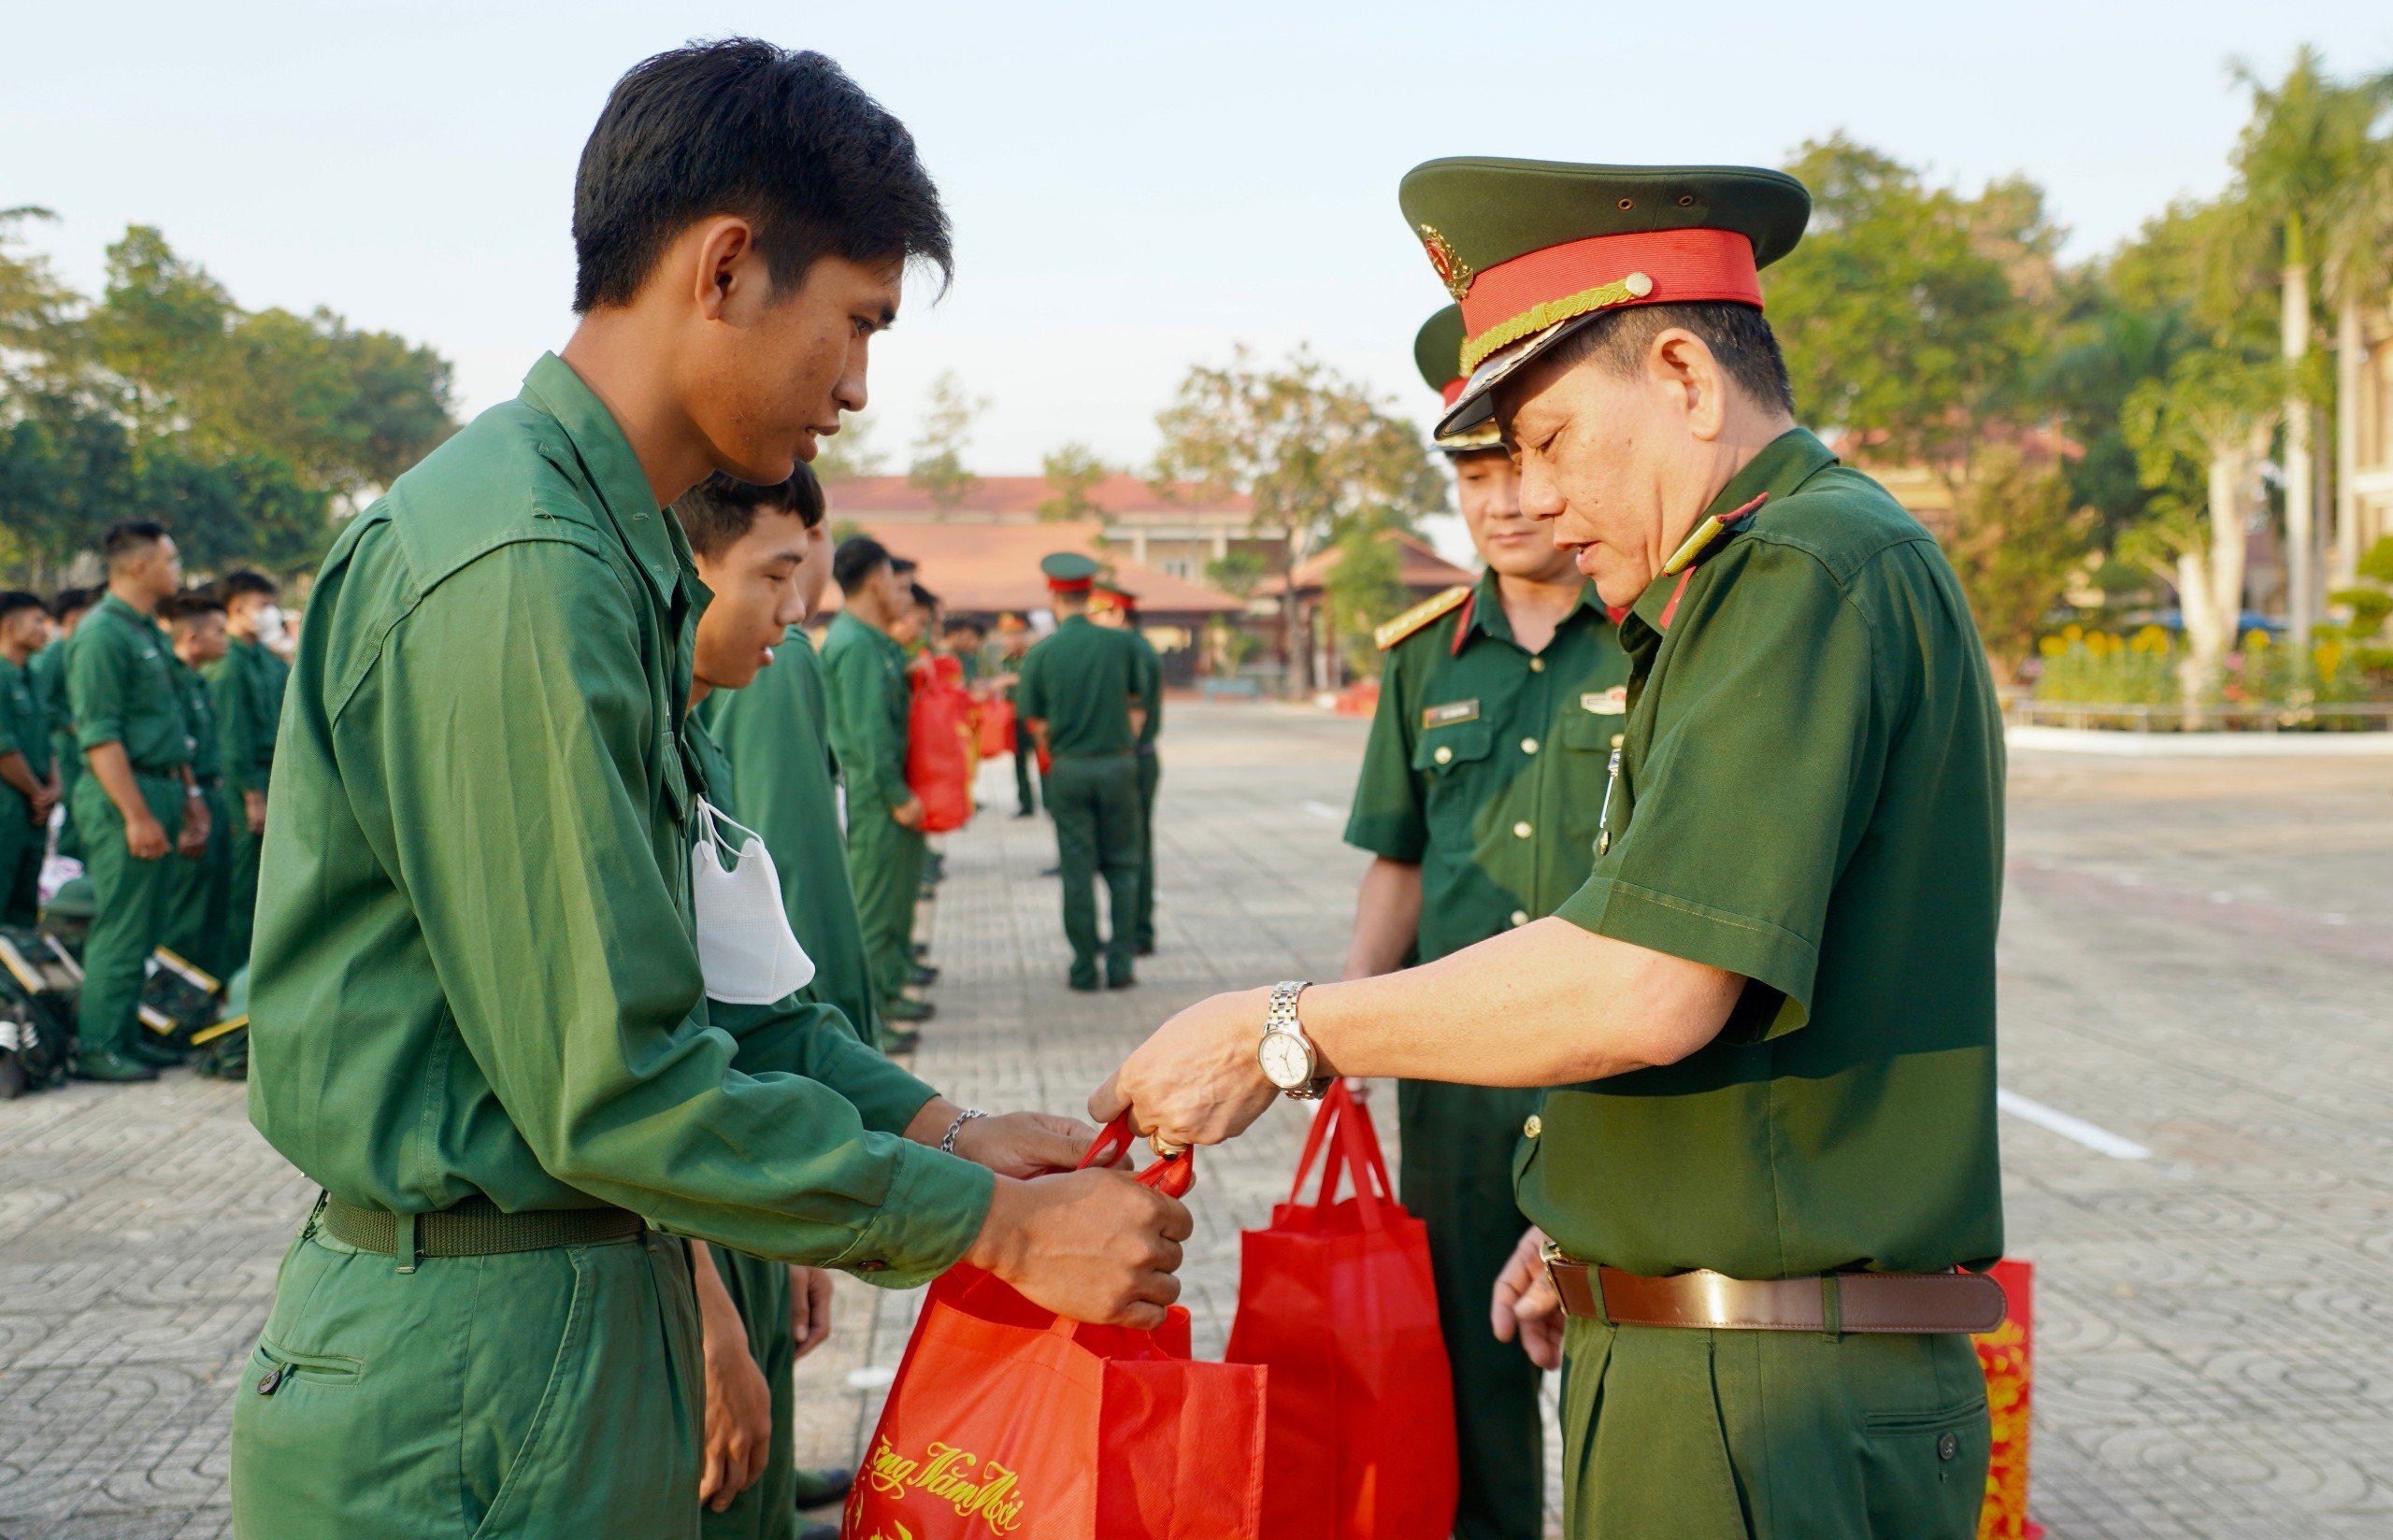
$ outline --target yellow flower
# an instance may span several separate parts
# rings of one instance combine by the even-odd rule
[[[2243,638],[2243,645],[2246,650],[2263,650],[2271,645],[2269,636],[2265,630],[2256,627],[2247,632]]]
[[[2085,635],[2083,628],[2079,625],[2073,622],[2065,626],[2061,635],[2067,642],[2075,642],[2081,640]]]
[[[2314,663],[2317,673],[2323,679],[2331,679],[2338,671],[2342,655],[2342,648],[2339,642],[2329,640],[2320,644],[2314,649]]]
[[[2047,658],[2059,658],[2067,652],[2067,644],[2061,637],[2055,635],[2047,635],[2040,639],[2038,644],[2039,651]]]

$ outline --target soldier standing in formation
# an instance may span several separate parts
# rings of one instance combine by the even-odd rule
[[[1592,865],[1607,756],[1623,726],[1628,660],[1595,588],[1520,506],[1518,475],[1492,423],[1438,441],[1454,466],[1460,513],[1486,569],[1477,584],[1452,588],[1380,627],[1375,639],[1385,656],[1381,691],[1345,838],[1375,857],[1362,882],[1344,977],[1368,977],[1435,960],[1551,914],[1583,883]],[[1542,1434],[1538,1366],[1488,1331],[1487,1300],[1526,1224],[1512,1197],[1512,1158],[1540,1091],[1408,1078],[1398,1085],[1401,1200],[1426,1226],[1454,1392],[1461,1469],[1456,1533],[1463,1540],[1538,1540],[1543,1526]],[[1461,392],[1462,315],[1450,306],[1420,329],[1415,354],[1426,382],[1450,401]]]
[[[1165,1146],[1217,1141],[1245,1128],[1281,1092],[1312,1095],[1333,1073],[1549,1089],[1522,1129],[1514,1185],[1528,1229],[1489,1302],[1493,1324],[1565,1375],[1566,1529],[1574,1536],[1961,1540],[1976,1535],[1989,1450],[1985,1385],[1968,1334],[1999,1324],[2002,1231],[1995,1127],[1995,939],[2001,879],[2003,737],[1985,656],[1956,577],[1927,530],[1795,423],[1786,369],[1762,311],[1757,269],[1794,247],[1810,209],[1802,185],[1776,171],[1454,160],[1416,167],[1401,187],[1402,210],[1463,312],[1465,385],[1439,426],[1448,435],[1493,416],[1521,468],[1520,500],[1613,606],[1631,667],[1621,748],[1609,752],[1591,875],[1555,912],[1418,967],[1381,977],[1217,995],[1167,1022],[1090,1101],[1099,1119],[1124,1110]]]
[[[172,596],[161,605],[174,659],[171,672],[177,698],[193,741],[191,773],[208,810],[208,833],[204,846],[168,857],[173,887],[169,899],[170,920],[162,944],[222,980],[235,966],[228,959],[229,896],[233,856],[232,830],[241,815],[223,787],[220,726],[210,688],[202,674],[226,656],[225,615],[222,602],[210,588],[195,588]]]
[[[265,643],[282,627],[276,583],[262,574],[244,569],[228,574],[215,585],[224,604],[227,651],[206,674],[216,710],[226,803],[230,817],[229,927],[223,965],[228,974],[247,965],[252,932],[271,767],[289,667]]]
[[[49,723],[52,763],[60,780],[59,806],[63,809],[56,844],[57,854],[63,858],[82,860],[81,843],[74,820],[75,789],[84,771],[83,756],[77,743],[64,670],[68,644],[85,615],[100,596],[100,591],[69,587],[54,596],[50,611],[54,630],[50,640],[28,663],[28,676]]]
[[[39,874],[48,845],[48,819],[61,793],[50,744],[48,718],[27,667],[47,641],[50,620],[40,598],[27,592],[0,592],[0,925],[31,926],[37,919]]]

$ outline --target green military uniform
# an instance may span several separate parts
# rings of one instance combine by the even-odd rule
[[[1701,1269],[1741,1279],[1797,1279],[1819,1290],[1821,1330],[1613,1325],[1598,1302],[1567,1322],[1564,1403],[1567,1527],[1573,1536],[1961,1539],[1977,1534],[1990,1438],[1983,1376],[1962,1329],[1842,1333],[1836,1275],[1982,1269],[2003,1246],[1995,1119],[1995,935],[2001,881],[2003,745],[1994,690],[1964,595],[1932,536],[1890,496],[1797,428],[1764,448],[1727,481],[1620,624],[1631,665],[1624,736],[1592,876],[1555,913],[1587,930],[1747,979],[1718,1037],[1677,1063],[1547,1092],[1518,1156],[1517,1193],[1561,1257],[1653,1278]],[[1689,301],[1760,306],[1757,269],[1795,245],[1809,209],[1801,185],[1774,171],[1441,161],[1405,178],[1403,211],[1464,310],[1469,380],[1439,426],[1447,433],[1486,412],[1500,379],[1610,307]],[[1942,1306],[1909,1319],[1954,1322],[1966,1312]]]
[[[1153,645],[1132,620],[1126,633],[1136,644],[1140,656],[1141,692],[1146,702],[1146,715],[1137,739],[1135,759],[1140,816],[1140,868],[1134,947],[1139,955],[1151,954],[1157,945],[1154,920],[1156,878],[1154,838],[1154,809],[1161,781],[1158,745],[1163,715],[1163,680],[1161,658]]]
[[[1073,955],[1068,980],[1075,990],[1096,989],[1101,950],[1106,985],[1125,986],[1133,977],[1142,830],[1130,708],[1135,702],[1153,711],[1150,686],[1138,649],[1126,634],[1100,628],[1083,615],[1073,615],[1030,650],[1023,663],[1017,706],[1025,720],[1044,721],[1051,763],[1044,777],[1047,808],[1056,829],[1065,932]],[[1066,554],[1041,563],[1052,582],[1085,585],[1097,568],[1088,558]],[[1101,872],[1108,890],[1111,926],[1099,943],[1094,884]]]
[[[1345,836],[1352,846],[1422,868],[1422,903],[1415,961],[1429,962],[1552,912],[1586,879],[1608,752],[1622,721],[1628,661],[1591,584],[1534,655],[1513,641],[1492,571],[1472,587],[1451,590],[1384,626],[1382,689]],[[1523,1123],[1538,1105],[1539,1091],[1405,1080],[1398,1085],[1401,1201],[1426,1224],[1455,1401],[1462,1486],[1455,1532],[1464,1540],[1537,1540],[1543,1529],[1543,1458],[1539,1372],[1518,1347],[1495,1340],[1486,1315],[1495,1280],[1528,1226],[1512,1199],[1512,1164]]]
[[[879,1040],[879,1020],[870,963],[850,880],[835,789],[838,763],[830,749],[827,697],[822,663],[804,630],[792,627],[769,666],[743,690],[713,692],[698,712],[727,762],[730,777],[741,790],[738,817],[761,836],[773,858],[793,932],[818,970],[801,995],[838,1009],[867,1043]]]
[[[0,923],[28,927],[38,920],[38,879],[48,842],[46,828],[34,820],[31,801],[14,787],[0,781]],[[36,782],[47,781],[53,762],[48,718],[26,668],[0,657],[0,755],[20,752]]]
[[[192,768],[194,784],[200,789],[209,815],[208,838],[199,856],[186,856],[178,849],[165,859],[171,870],[170,918],[162,944],[222,979],[237,965],[228,955],[228,910],[233,858],[232,820],[239,816],[237,806],[229,804],[222,783],[219,726],[210,691],[202,675],[177,659],[170,660],[177,697],[193,742]]]
[[[487,412],[404,477],[337,540],[319,575],[291,684],[254,947],[250,1103],[265,1137],[349,1211],[384,1215],[400,1252],[425,1233],[416,1217],[467,1205],[456,1227],[528,1240],[537,1249],[397,1258],[335,1234],[338,1205],[306,1225],[284,1260],[272,1312],[236,1392],[231,1459],[234,1525],[246,1538],[696,1534],[701,1360],[683,1248],[655,1228],[585,1245],[554,1240],[606,1205],[754,1255],[847,1268],[895,1287],[922,1283],[961,1256],[985,1219],[990,1174],[899,1135],[930,1093],[817,1005],[716,1008],[705,1003],[691,912],[689,813],[701,778],[681,732],[701,587],[681,535],[605,406],[553,355],[535,366],[521,398]]]
[[[82,1051],[151,1056],[137,1029],[136,1013],[147,961],[171,927],[176,872],[172,849],[184,820],[193,742],[171,672],[178,664],[156,621],[110,593],[87,612],[70,641],[64,676],[79,749],[122,743],[142,798],[165,833],[170,853],[163,860],[137,860],[127,850],[124,819],[96,777],[87,774],[76,784],[74,812],[94,891],[95,914],[82,960],[85,977],[79,1003],[79,1032]]]
[[[848,865],[854,901],[881,1015],[889,1015],[913,973],[912,931],[926,848],[924,833],[898,825],[890,814],[913,795],[906,778],[911,699],[903,648],[886,634],[842,610],[827,630],[822,659],[829,684],[830,742],[844,777]]]
[[[263,835],[250,832],[247,812],[247,792],[266,792],[289,666],[263,644],[232,637],[225,656],[205,671],[215,706],[226,806],[231,807],[228,928],[224,945],[226,971],[237,969],[248,958],[253,926]]]
[[[74,791],[85,769],[76,737],[64,675],[65,662],[70,637],[60,635],[27,661],[27,674],[48,721],[52,762],[61,777],[61,803],[64,812],[55,849],[61,857],[80,860],[83,852],[73,817]]]

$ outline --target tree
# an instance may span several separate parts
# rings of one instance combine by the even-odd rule
[[[963,457],[972,421],[991,404],[987,400],[969,397],[956,373],[950,369],[935,378],[908,476],[909,482],[925,494],[940,513],[954,511],[969,494],[979,478],[965,466]]]
[[[236,309],[228,294],[205,270],[178,257],[155,227],[134,225],[106,251],[107,282],[101,301],[85,322],[95,359],[111,378],[113,400],[131,430],[136,461],[150,442],[184,427],[181,413],[184,393],[221,370],[222,344]]]
[[[1039,505],[1038,515],[1043,520],[1104,520],[1108,512],[1090,498],[1092,490],[1112,473],[1086,444],[1072,441],[1043,456],[1042,473],[1051,494]]]
[[[2362,373],[2368,360],[2361,314],[2393,289],[2393,135],[2372,134],[2365,139],[2334,190],[2326,217],[2322,247],[2326,294],[2335,310],[2336,499],[2335,577],[2347,586],[2359,569],[2361,526],[2357,483]]]
[[[1332,543],[1337,558],[1324,578],[1321,608],[1329,629],[1329,641],[1337,648],[1348,677],[1367,677],[1376,672],[1374,630],[1379,622],[1404,607],[1408,594],[1401,582],[1402,558],[1398,545],[1385,535],[1403,525],[1384,510],[1352,520]]]
[[[818,478],[825,483],[860,478],[881,474],[886,457],[871,445],[875,421],[867,414],[843,414],[840,432],[819,444],[817,456],[810,465]]]
[[[1155,465],[1158,480],[1191,480],[1250,498],[1254,528],[1280,538],[1282,578],[1291,579],[1297,565],[1359,520],[1381,519],[1403,526],[1446,506],[1445,484],[1413,424],[1389,412],[1367,388],[1339,374],[1301,346],[1277,367],[1262,367],[1242,345],[1224,367],[1195,366],[1183,379],[1172,403],[1156,416],[1164,442]],[[1309,649],[1300,646],[1294,583],[1282,598],[1282,653],[1309,675]]]
[[[20,255],[10,250],[21,240],[16,227],[30,221],[55,220],[53,212],[33,205],[0,210],[0,392],[37,389],[52,381],[53,362],[49,356],[75,303],[75,294],[55,276],[47,257],[37,252]]]
[[[1987,452],[1956,505],[1956,531],[1945,548],[1967,593],[1985,646],[2006,677],[2016,678],[2021,665],[2034,655],[2040,629],[2074,574],[2091,554],[2099,522],[2093,510],[2075,504],[2068,476],[2058,468],[2031,466],[2015,448],[2001,447]]]

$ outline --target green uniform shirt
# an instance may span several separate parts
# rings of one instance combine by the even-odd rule
[[[1054,632],[1032,648],[1022,664],[1016,707],[1023,718],[1046,721],[1048,749],[1055,757],[1092,757],[1128,754],[1135,745],[1128,712],[1134,701],[1154,713],[1151,685],[1131,635],[1096,625],[1083,614],[1064,619]]]
[[[771,663],[744,690],[712,692],[697,713],[726,761],[729,775],[740,790],[736,818],[761,835],[774,861],[792,930],[818,970],[803,996],[838,1009],[862,1035],[874,1032],[877,1018],[870,970],[851,886],[834,786],[838,769],[827,736],[827,699],[821,661],[803,630],[792,627]]]
[[[1492,572],[1478,582],[1467,607],[1421,627],[1387,649],[1379,699],[1345,837],[1351,846],[1423,867],[1419,959],[1429,962],[1554,911],[1589,875],[1609,748],[1624,720],[1628,658],[1590,584],[1540,653],[1530,655],[1512,639]]]
[[[894,638],[843,610],[828,626],[821,660],[827,678],[831,747],[843,772],[853,824],[857,806],[888,808],[903,805],[912,794],[906,778],[911,699],[904,650]]]
[[[63,635],[53,639],[29,659],[25,666],[27,675],[46,717],[54,740],[60,734],[71,736],[73,725],[64,683],[64,663],[70,638]]]
[[[406,1213],[445,1207],[479,1191],[508,1211],[617,1203],[668,1227],[759,1255],[873,1272],[884,1283],[920,1282],[952,1263],[978,1232],[993,1184],[987,1172],[897,1136],[898,1109],[845,1093],[862,1063],[832,1011],[788,1004],[709,1021],[693,934],[688,817],[695,791],[681,736],[696,613],[707,598],[681,536],[603,404],[552,355],[534,366],[522,397],[486,412],[401,478],[334,542],[312,593],[280,741],[254,950],[250,1101],[252,1120],[283,1155],[344,1203]]]
[[[222,760],[219,737],[219,725],[209,689],[204,676],[169,653],[170,672],[179,706],[192,738],[191,767],[194,777],[204,785],[222,780]]]
[[[1995,1120],[1995,937],[2000,892],[2004,757],[1995,694],[1967,601],[1931,535],[1871,479],[1842,467],[1810,434],[1793,430],[1764,449],[1717,497],[1707,517],[1769,498],[1684,576],[1656,578],[1620,628],[1633,664],[1623,764],[1610,816],[1614,843],[1559,916],[1593,932],[1745,976],[1750,981],[1721,1036],[1680,1063],[1548,1093],[1516,1174],[1522,1208],[1569,1255],[1651,1276],[1700,1267],[1758,1279],[1851,1268],[1915,1272],[1990,1264],[2003,1248]]]
[[[30,663],[23,667],[0,657],[0,755],[11,751],[22,753],[36,782],[48,778],[52,760],[48,715],[29,672]]]
[[[227,789],[236,793],[267,790],[283,695],[289,673],[288,665],[262,644],[231,638],[226,655],[205,670],[216,712],[222,772]]]
[[[64,675],[79,749],[122,742],[135,771],[154,775],[172,775],[190,763],[193,743],[170,672],[175,661],[165,636],[154,620],[108,593],[86,614],[70,640]]]

